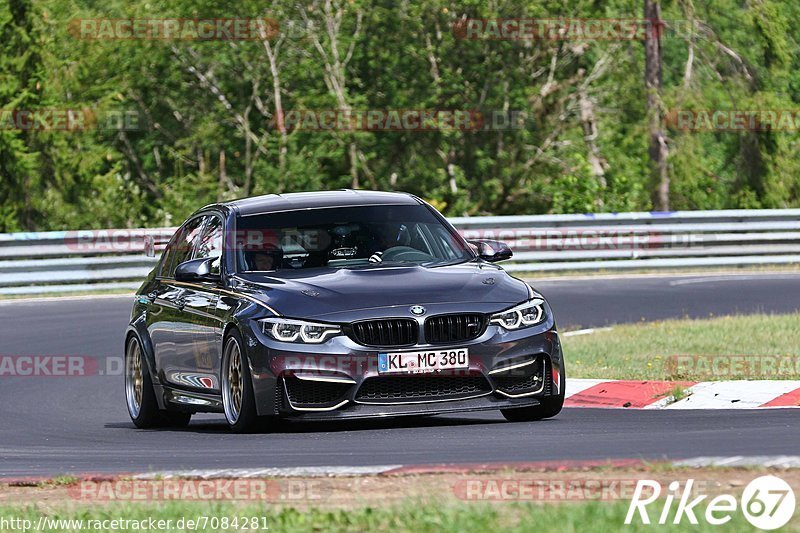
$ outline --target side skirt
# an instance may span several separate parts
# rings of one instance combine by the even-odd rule
[[[220,395],[187,391],[168,387],[164,387],[164,392],[163,397],[169,408],[193,413],[202,412],[223,413],[222,399]]]

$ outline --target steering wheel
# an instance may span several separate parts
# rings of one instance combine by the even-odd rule
[[[420,262],[429,261],[434,258],[429,254],[408,246],[397,246],[389,248],[383,252],[381,258],[383,262],[390,261],[399,261]]]

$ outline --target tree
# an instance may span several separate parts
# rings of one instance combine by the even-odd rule
[[[645,85],[647,93],[646,112],[648,119],[649,146],[648,151],[651,167],[651,172],[653,183],[653,204],[655,209],[659,211],[668,211],[670,207],[670,180],[667,162],[669,152],[662,117],[663,111],[662,88],[663,84],[662,73],[662,61],[661,34],[664,26],[661,17],[661,9],[659,0],[644,0],[644,18],[651,29],[645,37]]]
[[[43,71],[40,47],[34,20],[36,16],[31,0],[10,0],[7,12],[0,13],[0,36],[3,53],[0,57],[0,108],[4,114],[3,126],[0,130],[0,194],[4,199],[0,212],[0,231],[11,231],[33,226],[36,216],[33,199],[40,174],[39,145],[35,131],[17,129],[13,126],[16,114],[38,108],[42,102],[42,87],[46,77]]]

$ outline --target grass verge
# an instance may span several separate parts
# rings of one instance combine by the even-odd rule
[[[562,343],[567,365],[567,376],[579,378],[666,380],[773,379],[800,379],[800,313],[781,315],[758,314],[695,320],[687,319],[622,325],[590,334],[563,338]]]
[[[127,479],[75,481],[65,477],[39,484],[0,484],[0,531],[135,531],[140,530],[183,531],[346,531],[432,531],[534,531],[545,525],[550,530],[571,532],[598,531],[687,531],[717,531],[704,523],[703,515],[707,501],[726,493],[739,501],[747,483],[765,474],[775,474],[795,488],[800,482],[800,469],[712,467],[699,469],[658,462],[621,467],[601,464],[574,468],[554,466],[519,470],[505,468],[475,472],[451,472],[405,475],[201,480],[197,479],[137,481]],[[693,479],[692,498],[703,495],[706,501],[696,508],[700,526],[688,526],[685,516],[679,526],[642,525],[637,518],[631,526],[624,523],[637,482],[648,478],[663,487],[661,498],[646,507],[651,521],[657,521],[666,502],[666,488],[672,481]],[[751,531],[740,510],[734,510],[725,531]],[[798,531],[799,516],[785,530]],[[677,507],[673,504],[667,516],[672,521]],[[212,499],[208,494],[223,494],[222,500]],[[131,522],[113,524],[112,519]],[[238,489],[228,486],[236,481]]]

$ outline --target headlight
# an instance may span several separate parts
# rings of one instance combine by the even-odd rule
[[[544,302],[541,298],[535,298],[506,311],[492,315],[490,318],[490,324],[497,324],[508,330],[514,330],[534,325],[541,322],[545,319]]]
[[[276,340],[286,342],[311,343],[322,343],[330,337],[341,334],[340,326],[281,318],[269,318],[260,321],[263,332]]]

